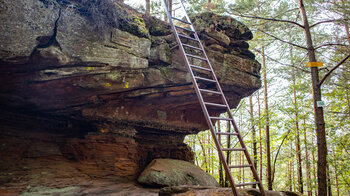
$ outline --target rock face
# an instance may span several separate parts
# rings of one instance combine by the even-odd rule
[[[185,135],[196,133],[207,128],[188,74],[177,49],[170,50],[176,44],[168,24],[153,18],[143,16],[127,6],[114,0],[88,1],[64,0],[3,0],[0,6],[0,126],[1,153],[0,164],[0,182],[9,186],[13,183],[29,182],[44,178],[60,179],[75,176],[83,178],[88,177],[121,180],[133,180],[154,158],[170,158],[190,161],[194,158],[192,152],[183,142]],[[206,13],[199,16],[193,16],[209,57],[230,105],[234,108],[244,96],[248,96],[260,87],[259,64],[248,50],[248,45],[245,41],[251,39],[251,32],[242,24],[230,18]],[[214,110],[212,114],[217,116],[222,110]],[[226,21],[218,26],[217,21]],[[218,100],[214,95],[210,100]],[[56,172],[61,169],[65,172]]]
[[[140,175],[138,179],[138,182],[145,185],[157,187],[172,186],[187,185],[208,186],[217,187],[219,185],[215,179],[197,166],[191,163],[185,161],[170,159],[156,159],[152,161]]]

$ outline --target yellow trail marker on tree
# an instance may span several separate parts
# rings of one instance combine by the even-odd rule
[[[306,65],[308,67],[323,67],[323,62],[307,62]]]

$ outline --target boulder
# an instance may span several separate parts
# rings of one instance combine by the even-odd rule
[[[138,182],[145,185],[158,187],[171,186],[187,185],[208,186],[219,186],[217,182],[213,177],[206,173],[200,168],[192,163],[180,160],[168,159],[156,159],[152,161],[140,175],[138,178]]]

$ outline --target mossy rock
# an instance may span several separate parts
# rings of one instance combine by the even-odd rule
[[[201,32],[206,31],[208,31],[208,29],[212,29],[226,34],[229,37],[234,39],[235,40],[250,40],[254,37],[252,33],[247,26],[240,22],[229,16],[225,16],[219,15],[209,12],[205,12],[198,15],[191,15],[191,19],[197,31]]]
[[[216,180],[197,166],[189,162],[184,161],[180,160],[168,159],[156,159],[151,162],[141,174],[138,179],[138,182],[150,186],[159,187],[174,186],[187,185],[191,185],[210,186],[215,187],[219,186]]]
[[[144,16],[145,22],[146,20],[146,25],[149,30],[150,35],[155,36],[164,36],[168,35],[172,33],[171,28],[171,27],[169,24],[154,17]]]

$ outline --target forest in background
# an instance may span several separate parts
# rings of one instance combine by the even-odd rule
[[[189,13],[197,13],[209,11],[219,14],[229,15],[245,24],[253,31],[254,39],[249,42],[251,50],[256,54],[256,58],[262,65],[261,71],[263,86],[251,96],[243,99],[237,108],[232,110],[237,124],[253,159],[260,177],[265,187],[274,190],[282,190],[299,191],[306,195],[350,195],[350,171],[349,167],[350,153],[350,62],[347,58],[350,53],[349,16],[350,10],[350,2],[346,0],[307,0],[303,1],[271,0],[237,0],[233,1],[213,0],[188,0],[185,4]],[[204,131],[196,135],[187,136],[185,141],[196,154],[195,163],[216,178],[222,186],[228,186],[215,146],[209,131]],[[322,149],[316,140],[320,140],[319,128],[315,124],[315,115],[311,71],[305,64],[310,61],[310,53],[314,53],[318,62],[323,62],[324,66],[316,69],[322,83],[319,88],[324,103],[323,112],[325,127],[326,148]],[[131,1],[126,2],[144,12],[160,18],[164,17],[162,2],[146,0],[144,5],[136,4]],[[244,182],[251,181],[252,175],[244,169],[235,169],[234,178]],[[246,164],[242,153],[224,154],[238,164]],[[305,33],[305,25],[300,7],[300,1],[305,7],[305,12],[308,18],[310,37]],[[221,138],[221,142],[231,147],[238,144],[233,137]],[[326,158],[325,172],[317,173],[320,161],[320,154]],[[233,131],[226,123],[221,122],[216,124],[216,129],[223,131]],[[322,175],[327,178],[327,187],[318,187],[318,180]],[[312,47],[308,44],[312,40]]]

